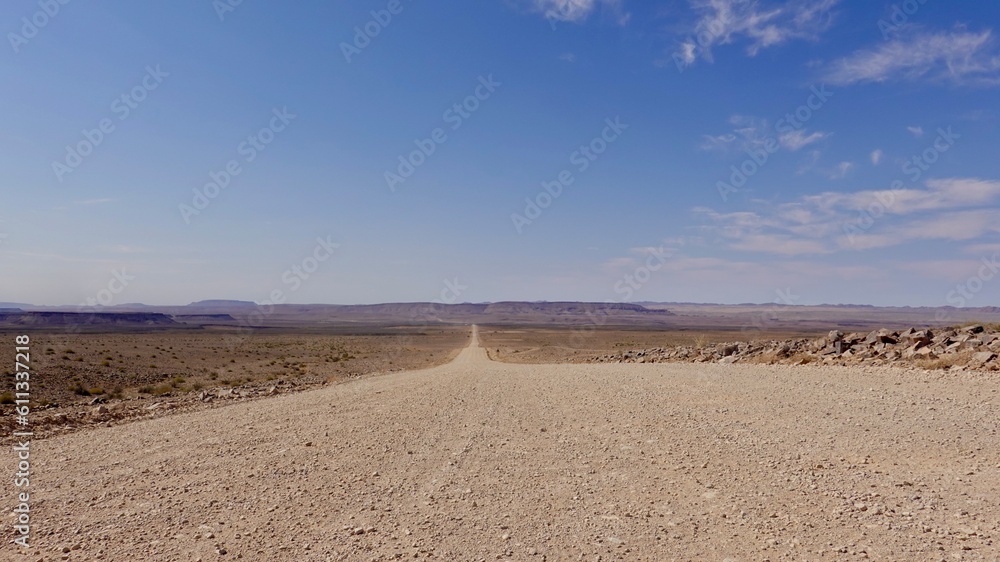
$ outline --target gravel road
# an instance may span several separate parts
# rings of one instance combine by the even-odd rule
[[[13,560],[290,561],[433,559],[451,561],[489,560],[556,561],[1000,560],[1000,456],[998,379],[987,373],[932,374],[899,369],[678,364],[520,365],[491,362],[475,336],[454,362],[433,369],[380,375],[315,391],[82,432],[32,443],[32,536],[29,550],[8,543],[0,558]],[[10,450],[0,461],[6,475],[16,471]],[[14,487],[8,483],[7,504],[14,504]]]

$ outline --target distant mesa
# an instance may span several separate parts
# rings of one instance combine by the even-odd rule
[[[483,312],[487,314],[564,314],[568,315],[585,314],[647,314],[665,316],[674,314],[670,311],[649,309],[639,304],[625,303],[559,302],[499,302],[486,305]]]
[[[178,314],[172,316],[174,320],[184,323],[192,323],[201,324],[219,322],[234,322],[237,320],[232,315],[223,313],[217,314]]]
[[[168,315],[157,313],[88,313],[37,311],[5,312],[0,311],[0,325],[9,325],[31,327],[75,326],[106,326],[125,327],[166,326],[177,325]]]
[[[194,302],[186,306],[195,307],[206,308],[210,307],[217,308],[246,307],[244,308],[257,307],[257,303],[250,301],[229,300],[221,299],[216,299],[214,300],[205,300]]]

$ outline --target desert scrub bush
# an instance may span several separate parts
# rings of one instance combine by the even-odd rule
[[[69,390],[75,394],[81,396],[90,396],[91,394],[89,390],[85,388],[82,384],[78,382],[75,385],[71,386]]]
[[[974,351],[970,350],[966,350],[955,353],[949,353],[943,354],[935,359],[925,359],[916,361],[915,364],[921,368],[929,370],[948,369],[957,365],[962,366],[966,365],[971,361]]]
[[[140,387],[137,391],[138,393],[143,394],[153,394],[154,390],[152,386],[147,385]]]
[[[172,387],[168,385],[160,385],[153,388],[152,394],[158,396],[167,394],[171,392]]]
[[[0,404],[15,404],[15,400],[13,394],[10,392],[4,392],[0,397]]]
[[[793,364],[808,364],[817,361],[819,358],[813,355],[807,354],[796,354],[789,358],[789,362]]]

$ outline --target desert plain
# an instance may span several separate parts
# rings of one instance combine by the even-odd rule
[[[726,352],[731,341],[747,338],[820,341],[839,329],[875,330],[879,319],[770,322],[761,330],[744,320],[712,323],[704,317],[653,316],[649,323],[616,316],[598,326],[562,309],[552,317],[480,325],[443,317],[418,325],[399,323],[275,325],[242,332],[218,319],[171,327],[93,326],[72,332],[13,319],[3,335],[31,334],[37,390],[33,412],[31,547],[5,546],[11,560],[327,561],[440,560],[609,561],[1000,560],[1000,459],[998,375],[993,359],[979,367],[913,362],[854,363],[819,350],[815,361],[750,361]],[[921,326],[922,332],[901,330],[908,317],[886,321],[899,339],[935,330],[935,345],[989,349],[991,328]],[[710,349],[693,360],[646,361],[641,349]],[[3,473],[16,473],[16,458],[11,453],[0,458]],[[5,440],[15,428],[6,415]]]

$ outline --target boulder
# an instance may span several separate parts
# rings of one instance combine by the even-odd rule
[[[969,365],[974,366],[981,366],[991,361],[996,358],[996,354],[990,351],[985,351],[974,354],[970,361]]]

